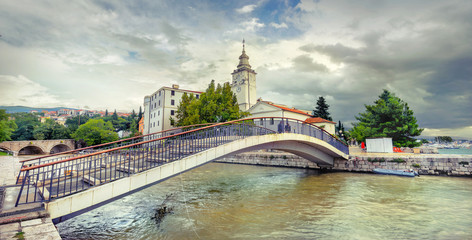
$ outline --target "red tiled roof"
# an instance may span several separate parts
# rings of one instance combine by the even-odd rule
[[[336,124],[336,123],[319,117],[311,117],[313,118],[308,118],[304,121],[307,123],[329,123]]]
[[[311,116],[311,115],[306,113],[306,112],[293,108],[284,107],[284,106],[277,105],[273,103],[265,101],[262,101],[272,106],[274,106],[283,110],[292,112],[305,115],[307,116]]]

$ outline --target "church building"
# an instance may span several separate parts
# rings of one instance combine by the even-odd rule
[[[260,117],[280,117],[293,118],[302,121],[306,121],[324,128],[331,134],[334,134],[334,129],[335,123],[322,119],[311,119],[311,111],[306,111],[288,107],[282,104],[278,104],[267,101],[263,101],[257,98],[256,85],[256,77],[257,73],[252,69],[249,63],[249,57],[246,53],[245,48],[245,42],[243,39],[243,46],[242,53],[239,58],[239,63],[236,69],[231,73],[232,79],[230,85],[233,92],[236,95],[240,111],[248,111],[251,115],[247,118]],[[171,129],[170,120],[175,114],[183,93],[194,94],[197,99],[202,92],[179,89],[178,85],[173,85],[172,88],[162,87],[151,95],[145,97],[144,102],[143,134],[151,133]]]

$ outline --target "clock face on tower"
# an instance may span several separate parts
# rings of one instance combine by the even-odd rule
[[[239,93],[241,91],[241,87],[239,85],[236,89],[237,92]]]

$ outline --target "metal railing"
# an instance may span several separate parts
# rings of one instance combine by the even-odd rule
[[[145,140],[150,140],[164,137],[174,135],[181,132],[197,128],[214,124],[215,123],[208,123],[206,124],[199,124],[175,128],[154,133],[121,139],[116,141],[100,144],[82,148],[51,154],[45,156],[41,156],[29,159],[21,160],[22,165],[21,168],[30,167],[52,162],[56,162],[62,160],[84,155],[105,150],[128,145],[144,141]],[[20,183],[20,179],[23,177],[25,172],[20,171],[20,173],[17,177],[17,184]]]
[[[152,137],[126,145],[100,151],[23,168],[20,173],[18,179],[21,184],[21,188],[15,205],[36,202],[46,202],[82,191],[94,186],[103,184],[127,177],[132,174],[140,172],[175,161],[196,153],[236,140],[251,136],[281,133],[294,133],[308,135],[325,141],[348,155],[348,147],[327,132],[311,124],[304,123],[295,119],[281,118],[251,118],[216,124],[195,129],[187,128],[181,128],[180,133],[165,134],[161,137]]]

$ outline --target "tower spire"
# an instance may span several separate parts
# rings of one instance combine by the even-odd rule
[[[243,37],[243,47],[241,56],[239,58],[239,63],[237,67],[238,69],[245,68],[251,69],[251,65],[250,67],[248,59],[250,58],[246,55],[245,50],[245,40]]]

